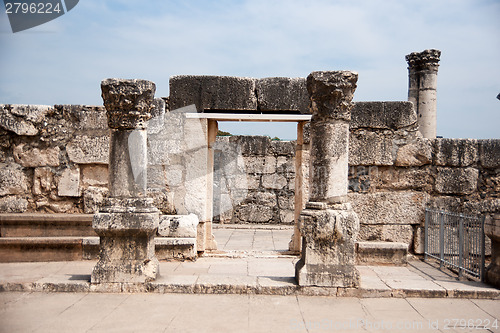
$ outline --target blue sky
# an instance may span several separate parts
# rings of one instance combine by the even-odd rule
[[[157,96],[168,96],[169,76],[181,74],[196,74],[265,77],[277,76],[304,77],[314,70],[356,70],[359,74],[358,87],[354,97],[356,101],[387,100],[407,100],[407,66],[404,56],[410,52],[433,48],[442,50],[438,81],[438,135],[457,138],[500,138],[500,101],[495,98],[500,88],[500,0],[351,0],[273,1],[269,0],[229,1],[167,1],[81,0],[73,10],[51,22],[23,32],[12,34],[4,9],[0,15],[0,103],[37,104],[82,104],[101,105],[100,80],[110,77],[150,79],[157,84]],[[223,123],[221,129],[242,134],[266,134],[283,138],[294,138],[294,124],[277,126]]]

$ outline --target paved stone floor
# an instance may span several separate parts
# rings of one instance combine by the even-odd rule
[[[160,262],[161,277],[144,290],[126,289],[130,291],[145,291],[138,293],[100,293],[88,283],[94,261],[23,263],[0,263],[0,320],[0,332],[325,332],[500,332],[497,325],[500,318],[500,291],[477,282],[458,281],[451,275],[421,261],[412,261],[407,267],[379,266],[358,266],[361,276],[361,289],[301,288],[294,283],[294,265],[298,258],[285,252],[292,229],[251,230],[219,228],[214,233],[222,251],[200,258],[195,262]]]

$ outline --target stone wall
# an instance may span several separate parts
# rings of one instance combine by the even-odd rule
[[[421,253],[424,210],[427,206],[474,214],[484,211],[493,211],[500,206],[500,140],[450,139],[424,139],[419,135],[416,115],[410,102],[357,102],[352,112],[349,165],[349,199],[361,220],[360,240],[402,241],[412,245],[417,253]],[[72,105],[38,106],[18,105],[0,105],[0,212],[27,212],[94,213],[107,192],[107,171],[109,135],[104,107]],[[214,215],[223,222],[244,223],[292,223],[294,194],[294,142],[273,142],[265,137],[235,137],[218,138],[215,147],[215,181],[214,196],[216,200]],[[196,213],[202,221],[209,220],[207,194],[199,189],[207,186],[211,173],[207,168],[207,119],[185,119],[181,111],[161,113],[161,109],[148,128],[149,148],[148,188],[157,206],[166,214]],[[308,161],[308,151],[303,149],[303,160]],[[305,146],[309,140],[305,129]],[[185,107],[183,112],[196,112]]]
[[[229,137],[218,137],[214,149],[215,154],[214,167],[214,221],[224,223],[257,223],[294,224],[294,202],[295,168],[294,162],[295,150],[295,141],[272,141],[269,137],[261,136],[231,136]]]

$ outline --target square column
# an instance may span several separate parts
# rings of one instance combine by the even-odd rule
[[[312,115],[311,124],[310,198],[299,218],[299,228],[303,238],[301,258],[296,265],[296,279],[301,286],[354,287],[359,286],[359,274],[356,268],[355,242],[359,231],[359,218],[347,201],[348,177],[349,126],[353,95],[358,77],[357,73],[346,71],[332,71],[330,72],[312,72],[307,79],[307,87],[310,98],[310,107]]]
[[[100,250],[99,259],[91,275],[91,283],[142,283],[156,279],[159,274],[159,264],[155,254],[154,237],[158,229],[159,211],[153,204],[153,200],[146,197],[147,171],[147,122],[151,117],[155,87],[153,82],[142,80],[105,79],[101,83],[102,96],[107,113],[111,134],[108,172],[109,176],[110,194],[100,212],[94,215],[92,227],[100,237]]]

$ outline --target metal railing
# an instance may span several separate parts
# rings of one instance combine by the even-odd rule
[[[484,216],[473,216],[429,209],[425,210],[425,227],[424,250],[426,260],[430,257],[438,260],[441,268],[445,266],[451,270],[457,272],[459,277],[466,275],[482,280],[484,279],[485,263],[485,247],[484,224]]]

